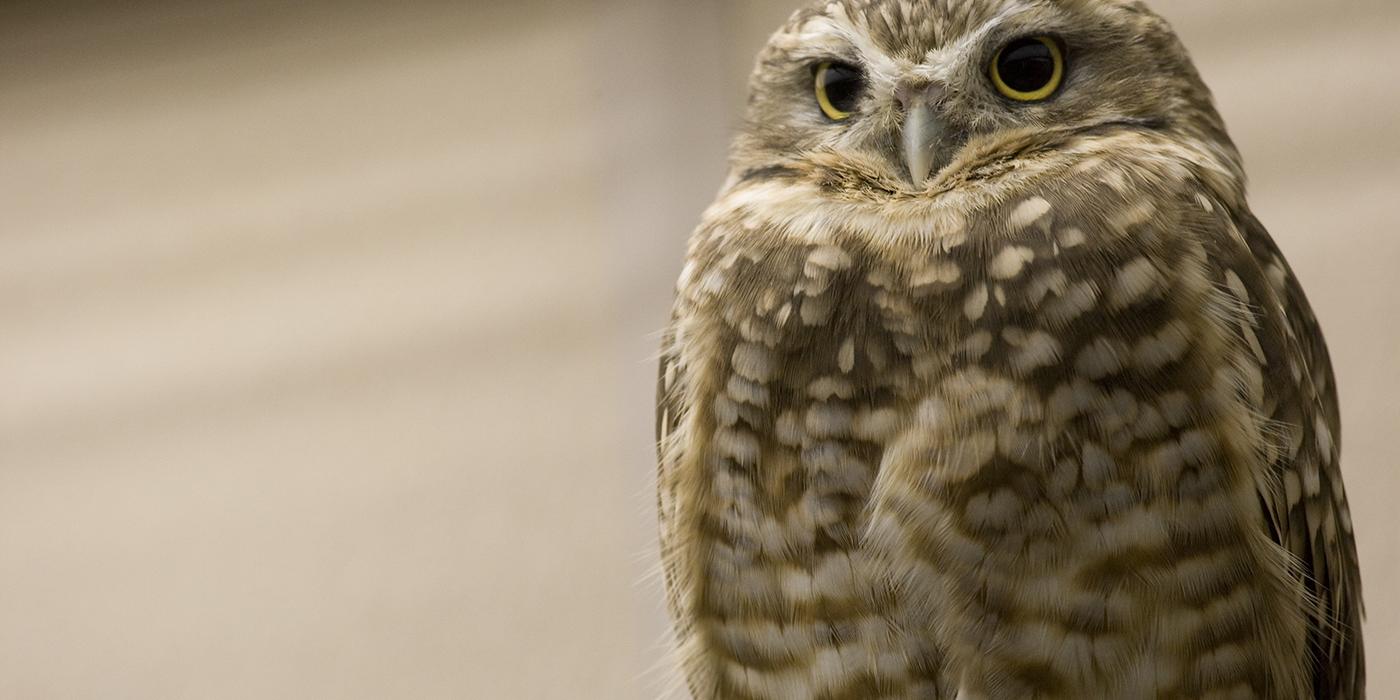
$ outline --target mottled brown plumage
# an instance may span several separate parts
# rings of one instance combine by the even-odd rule
[[[1358,569],[1338,460],[1340,429],[1332,372],[1320,331],[1295,277],[1245,202],[1243,167],[1204,86],[1169,27],[1139,3],[1122,0],[842,0],[802,10],[769,42],[754,73],[747,126],[734,142],[731,177],[692,239],[662,354],[658,417],[660,507],[664,569],[688,686],[696,698],[1362,698],[1364,683]],[[1044,35],[1064,42],[1068,65],[1064,85],[1044,102],[1012,103],[991,88],[986,67],[999,48],[1017,37]],[[812,65],[832,59],[862,68],[866,86],[852,118],[827,119],[812,98]],[[935,171],[926,181],[911,173],[905,143],[911,92],[929,97],[941,129],[929,132]]]

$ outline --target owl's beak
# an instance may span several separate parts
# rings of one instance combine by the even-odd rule
[[[932,107],[922,103],[915,106],[907,112],[902,134],[905,160],[913,184],[917,187],[923,187],[931,173],[935,159],[935,150],[942,135],[942,127],[935,115]]]
[[[916,89],[902,85],[897,94],[899,100],[904,107],[905,113],[902,135],[902,143],[905,160],[912,182],[917,187],[922,187],[928,179],[937,160],[936,150],[945,132],[937,113],[937,106],[942,97],[942,90],[935,84]]]

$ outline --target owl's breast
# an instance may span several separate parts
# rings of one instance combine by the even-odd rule
[[[1244,290],[1251,266],[1234,219],[1215,192],[1180,167],[1098,159],[1028,191],[1014,192],[958,217],[913,216],[917,202],[874,216],[771,198],[771,188],[729,202],[693,238],[663,361],[661,507],[668,582],[697,697],[1058,697],[1297,696],[1307,625],[1298,585],[1267,530],[1259,492],[1284,450],[1273,431],[1263,371],[1272,364]]]
[[[691,549],[698,571],[692,593],[700,645],[719,660],[715,673],[720,697],[937,697],[939,655],[932,643],[916,634],[921,626],[880,563],[880,554],[868,540],[870,495],[890,441],[905,421],[919,384],[910,351],[927,329],[914,317],[925,312],[908,290],[894,292],[894,280],[907,274],[853,246],[780,245],[714,257],[691,274],[693,306],[681,323],[687,346],[705,354],[687,362],[706,377],[694,399],[700,500],[690,526],[699,544]]]

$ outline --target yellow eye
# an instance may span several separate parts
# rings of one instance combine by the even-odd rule
[[[825,115],[833,121],[842,121],[851,117],[856,109],[863,87],[863,76],[859,70],[848,65],[827,61],[817,65],[814,72],[815,78],[815,92],[818,104]]]
[[[1057,91],[1064,79],[1065,63],[1061,46],[1054,40],[1044,36],[1019,39],[1010,43],[1001,49],[993,60],[990,69],[991,80],[999,92],[1007,98],[1022,102],[1033,102],[1047,99]]]

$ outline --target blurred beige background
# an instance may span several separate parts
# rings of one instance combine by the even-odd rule
[[[651,357],[687,233],[723,176],[723,151],[754,51],[793,6],[786,0],[525,2],[146,2],[121,5],[10,1],[0,4],[0,698],[654,698],[666,682],[665,625],[652,567]],[[1400,5],[1391,0],[1158,0],[1194,51],[1251,166],[1255,207],[1295,263],[1330,336],[1345,401],[1345,458],[1369,595],[1372,698],[1400,697],[1400,512],[1394,442],[1400,432],[1400,247],[1393,204],[1400,189]]]

